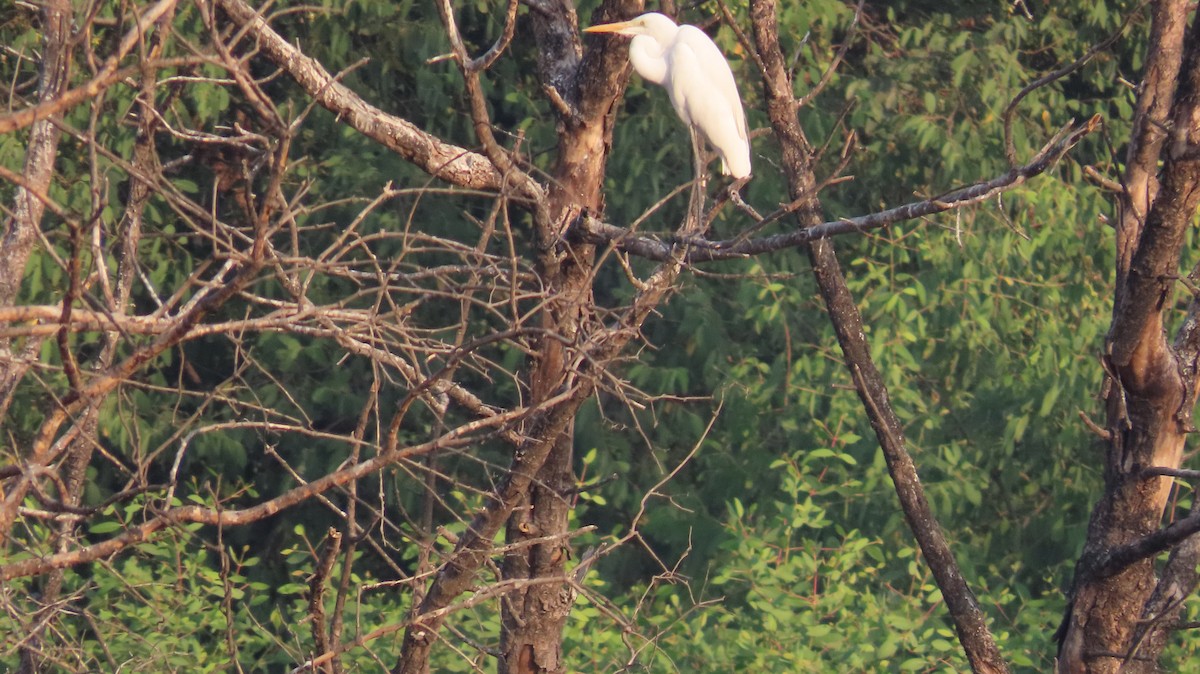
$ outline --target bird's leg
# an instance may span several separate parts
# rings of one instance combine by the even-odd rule
[[[706,174],[703,157],[704,148],[703,142],[697,129],[693,125],[688,125],[692,145],[694,164],[694,178],[689,206],[687,230],[694,234],[703,234],[705,229],[704,216],[704,204],[706,188]]]

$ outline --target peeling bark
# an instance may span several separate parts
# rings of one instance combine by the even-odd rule
[[[576,13],[570,2],[552,0],[534,18],[533,25],[539,46],[539,70],[544,90],[552,89],[572,107],[558,112],[559,145],[557,162],[546,194],[552,227],[537,232],[539,250],[549,252],[538,257],[538,270],[551,298],[541,318],[545,336],[539,341],[529,389],[534,401],[544,400],[572,375],[574,356],[566,345],[587,343],[597,326],[589,325],[595,246],[587,242],[569,242],[564,235],[584,213],[602,211],[605,166],[611,147],[615,105],[627,82],[629,72],[623,47],[597,41],[583,54]],[[565,564],[572,556],[566,540],[571,506],[566,497],[575,484],[573,461],[573,422],[551,441],[552,449],[526,494],[514,510],[506,526],[506,542],[511,545],[537,537],[555,537],[551,542],[515,547],[505,557],[502,568],[504,580],[565,579]],[[574,601],[574,592],[565,582],[533,583],[502,601],[499,674],[553,674],[564,671],[562,633]],[[609,2],[599,12],[638,11],[630,2]]]
[[[1157,531],[1171,488],[1171,477],[1143,477],[1143,471],[1149,467],[1178,468],[1187,435],[1192,432],[1191,409],[1195,404],[1197,346],[1192,312],[1174,344],[1168,341],[1165,328],[1173,303],[1185,235],[1200,205],[1200,31],[1195,23],[1184,36],[1189,10],[1187,3],[1171,1],[1154,5],[1150,50],[1129,152],[1116,238],[1118,262],[1114,309],[1106,352],[1108,376],[1106,399],[1108,441],[1105,458],[1105,490],[1092,513],[1086,543],[1077,565],[1070,606],[1060,633],[1059,672],[1076,674],[1155,671],[1172,621],[1160,618],[1188,582],[1194,588],[1195,578],[1177,568],[1158,579],[1152,558],[1139,559],[1118,570],[1101,569],[1101,562],[1113,548],[1131,545]],[[1195,559],[1194,544],[1186,542],[1173,557]]]

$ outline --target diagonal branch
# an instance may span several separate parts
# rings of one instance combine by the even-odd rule
[[[1032,92],[1071,74],[1091,61],[1097,54],[1110,48],[1122,37],[1126,29],[1138,14],[1138,11],[1130,11],[1120,26],[1109,36],[1095,45],[1075,61],[1038,78],[1019,91],[1008,104],[1002,116],[1003,121],[1005,154],[1010,166],[1018,166],[1017,155],[1012,133],[1012,125],[1015,113],[1020,103]]]
[[[162,0],[148,9],[124,35],[116,52],[109,57],[96,75],[84,85],[67,91],[50,99],[6,115],[0,115],[0,134],[8,133],[32,125],[37,121],[53,117],[72,107],[97,96],[125,76],[140,69],[140,66],[127,69],[118,69],[119,62],[142,40],[152,24],[174,7],[178,0]]]
[[[81,548],[45,557],[32,557],[0,565],[0,581],[40,574],[52,569],[64,568],[106,558],[127,547],[148,540],[152,534],[169,526],[186,523],[199,523],[215,526],[241,526],[269,517],[287,508],[306,502],[316,495],[361,479],[403,459],[421,455],[442,449],[469,446],[480,442],[480,434],[514,422],[531,411],[525,408],[518,408],[495,416],[466,423],[432,440],[420,444],[384,451],[374,457],[293,488],[276,497],[242,509],[211,508],[192,505],[168,509],[159,515],[110,539]],[[561,402],[553,399],[550,404]]]
[[[1192,512],[1188,516],[1131,543],[1105,550],[1092,562],[1090,572],[1100,578],[1112,576],[1117,574],[1136,563],[1170,549],[1200,531],[1200,512]]]
[[[546,201],[541,186],[529,175],[517,166],[510,154],[500,146],[493,133],[477,65],[469,56],[460,35],[449,0],[438,0],[437,7],[448,35],[465,84],[474,128],[486,156],[503,175],[506,188],[510,184],[516,187],[518,192],[534,197],[533,206],[540,222],[545,223],[549,217],[545,212]]]
[[[272,29],[261,15],[242,0],[216,0],[217,4],[235,21],[249,31],[268,58],[283,69],[311,96],[323,107],[334,113],[360,133],[378,142],[433,176],[460,187],[493,191],[499,191],[504,183],[504,177],[494,164],[483,155],[446,143],[404,119],[387,113],[368,103],[347,87],[336,80],[319,62],[307,56]],[[520,193],[519,197],[538,199],[538,194]]]
[[[987,619],[961,571],[927,499],[915,465],[905,446],[903,427],[892,408],[886,384],[873,361],[857,304],[847,285],[831,242],[825,238],[806,244],[816,279],[850,373],[881,447],[903,512],[941,591],[965,654],[975,673],[1005,674],[1009,671],[987,626]],[[775,0],[751,0],[750,8],[756,44],[767,68],[763,81],[772,126],[782,147],[782,161],[793,199],[810,192],[817,183],[811,164],[812,150],[795,115],[794,97],[779,47]],[[820,204],[814,194],[796,216],[801,226],[816,224],[820,217]]]

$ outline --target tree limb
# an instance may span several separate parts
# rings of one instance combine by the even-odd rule
[[[966,581],[930,507],[915,466],[905,446],[902,425],[892,409],[887,388],[872,359],[857,304],[848,287],[830,240],[820,239],[806,244],[813,270],[850,373],[879,442],[906,519],[942,593],[966,657],[975,673],[1005,674],[1009,671],[989,630],[986,617]],[[817,181],[811,166],[812,150],[795,115],[794,97],[780,48],[774,0],[751,0],[750,8],[756,44],[767,68],[763,82],[772,126],[782,147],[782,162],[793,198],[812,193]],[[821,218],[819,202],[814,194],[797,214],[800,226],[813,225]],[[1090,127],[1098,121],[1094,119],[1083,128]]]
[[[241,0],[214,0],[228,15],[249,31],[268,58],[287,71],[296,82],[323,107],[337,115],[353,128],[369,138],[378,142],[436,178],[465,188],[500,191],[505,183],[502,173],[483,155],[446,143],[402,118],[391,115],[369,104],[347,87],[339,82],[315,60],[305,55],[272,29],[261,15]],[[520,193],[519,197],[537,200],[538,194]]]
[[[611,243],[624,252],[654,260],[669,260],[682,249],[684,261],[689,264],[740,258],[799,247],[814,241],[841,235],[866,232],[885,228],[893,224],[979,203],[1019,186],[1050,169],[1085,136],[1097,130],[1102,122],[1097,115],[1078,127],[1066,127],[1028,163],[995,178],[951,191],[939,196],[866,215],[813,224],[787,233],[749,239],[737,238],[715,241],[695,238],[657,237],[634,234],[631,230],[606,223],[591,217],[583,217],[576,223],[572,233],[594,243]],[[769,215],[766,219],[778,219],[783,213]]]
[[[1102,578],[1115,575],[1141,560],[1154,556],[1169,549],[1200,531],[1200,512],[1193,512],[1186,517],[1131,543],[1109,549],[1103,553],[1090,565],[1096,577]]]
[[[383,452],[374,457],[291,489],[276,497],[250,507],[239,509],[220,509],[197,506],[185,506],[168,509],[161,514],[108,540],[64,553],[21,560],[0,566],[0,581],[43,573],[48,570],[69,567],[107,557],[129,546],[148,540],[152,534],[168,526],[190,522],[216,526],[239,526],[261,520],[327,491],[354,481],[403,459],[441,449],[473,445],[480,441],[480,432],[489,431],[515,421],[531,412],[525,408],[519,408],[488,418],[465,423],[430,441]],[[562,399],[554,399],[549,404],[558,404]]]
[[[161,0],[141,15],[123,37],[116,52],[107,59],[99,72],[84,85],[49,98],[41,97],[41,101],[36,105],[0,116],[0,134],[8,133],[59,115],[65,110],[93,98],[126,75],[139,70],[141,66],[125,70],[118,70],[118,64],[145,36],[151,26],[163,15],[174,8],[177,0]]]

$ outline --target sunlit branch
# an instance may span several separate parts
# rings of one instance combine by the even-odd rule
[[[499,191],[505,183],[504,176],[485,156],[442,141],[404,119],[391,115],[368,103],[326,71],[318,61],[307,56],[272,29],[261,15],[241,0],[216,0],[217,4],[234,20],[248,29],[265,55],[285,70],[310,96],[362,134],[382,144],[435,177],[463,187]]]

